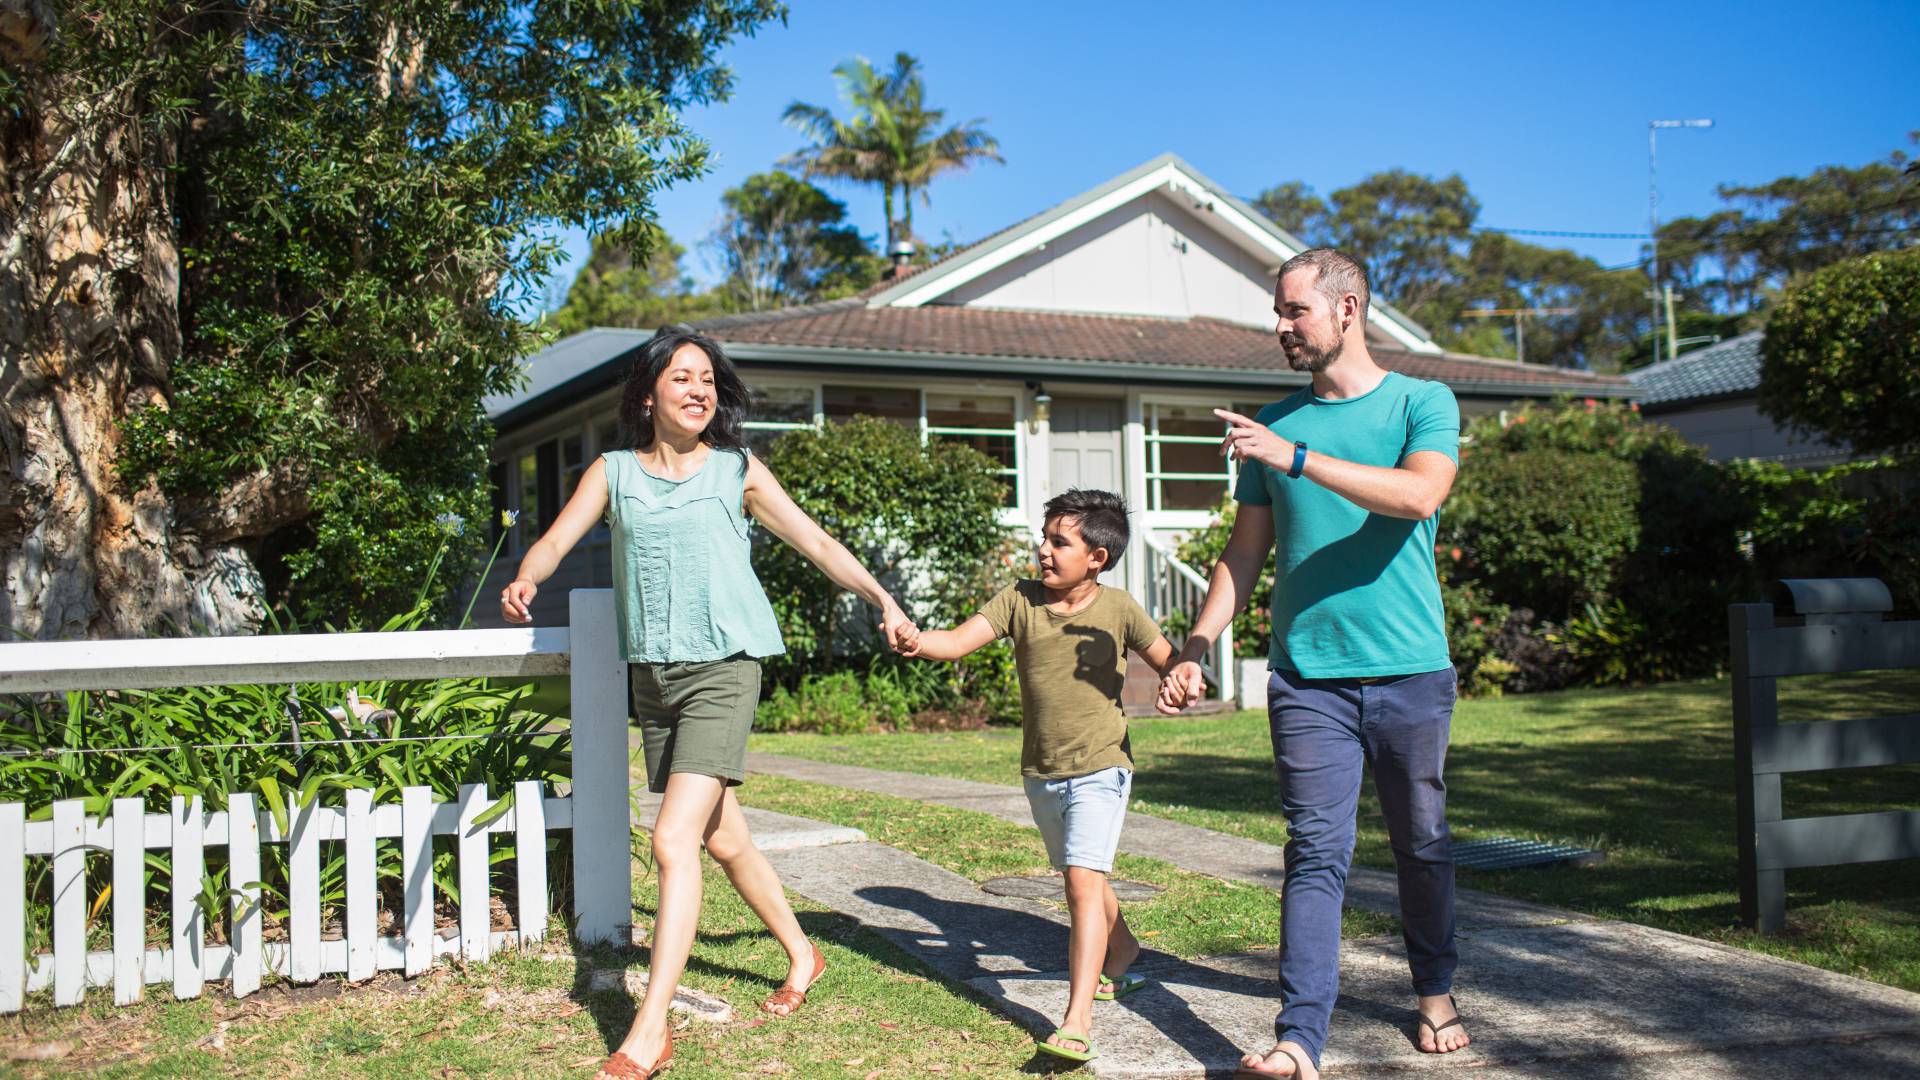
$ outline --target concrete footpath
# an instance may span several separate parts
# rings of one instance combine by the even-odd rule
[[[1404,952],[1397,936],[1349,940],[1342,951],[1342,989],[1323,1066],[1331,1077],[1384,1077],[1429,1070],[1492,1077],[1920,1077],[1920,995],[1689,937],[1468,891],[1459,896],[1461,964],[1456,993],[1475,1042],[1464,1051],[1439,1057],[1418,1052]],[[1037,1034],[1050,1031],[1065,1006],[1065,915],[1035,901],[990,895],[963,877],[839,827],[753,810],[749,821],[789,889],[856,919],[944,976],[986,995],[996,1008]],[[1095,1035],[1102,1055],[1089,1068],[1099,1078],[1226,1076],[1243,1050],[1271,1045],[1277,957],[1267,950],[1186,961],[1150,951],[1136,967],[1154,983],[1122,1001],[1097,1005]],[[751,770],[973,810],[1031,826],[1018,788],[754,754]],[[1281,851],[1275,846],[1131,813],[1122,849],[1215,876],[1278,888]],[[1356,869],[1351,899],[1357,906],[1394,911],[1392,876]]]

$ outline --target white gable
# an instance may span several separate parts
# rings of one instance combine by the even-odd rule
[[[1188,318],[1206,316],[1262,326],[1272,320],[1272,265],[1264,253],[1250,253],[1160,191],[1133,200],[952,290],[934,302],[1007,308]]]
[[[1254,326],[1271,326],[1275,276],[1279,266],[1304,246],[1172,155],[1165,155],[872,297],[873,306],[963,305],[1011,309],[1179,318],[1209,317]],[[1377,302],[1369,311],[1369,340],[1415,351],[1439,352],[1425,331],[1389,307]]]

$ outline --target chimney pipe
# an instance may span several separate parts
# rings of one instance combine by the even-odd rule
[[[903,239],[895,242],[889,249],[888,254],[891,261],[890,276],[896,278],[903,277],[909,272],[911,260],[915,252],[915,248],[911,241]]]

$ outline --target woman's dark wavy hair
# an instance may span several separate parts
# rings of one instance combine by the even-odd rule
[[[701,349],[710,359],[714,375],[715,405],[713,416],[700,438],[710,446],[744,452],[747,444],[742,431],[750,400],[747,388],[718,342],[683,324],[662,327],[643,345],[626,378],[619,410],[620,437],[627,448],[644,450],[652,446],[655,436],[651,414],[645,403],[678,350],[689,343]]]

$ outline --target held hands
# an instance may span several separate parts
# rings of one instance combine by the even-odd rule
[[[890,646],[896,653],[907,656],[917,655],[920,647],[920,631],[910,618],[895,604],[889,603],[884,610],[880,626]]]
[[[1156,706],[1160,712],[1171,715],[1200,700],[1205,691],[1204,678],[1199,663],[1192,661],[1182,661],[1170,668],[1162,680]]]
[[[537,586],[530,580],[519,578],[509,583],[503,590],[501,596],[501,608],[503,617],[509,622],[523,624],[531,622],[530,605],[537,592]]]
[[[1254,419],[1223,409],[1213,409],[1213,414],[1231,425],[1221,444],[1221,453],[1241,462],[1252,460],[1284,471],[1290,467],[1293,450],[1293,444]]]

